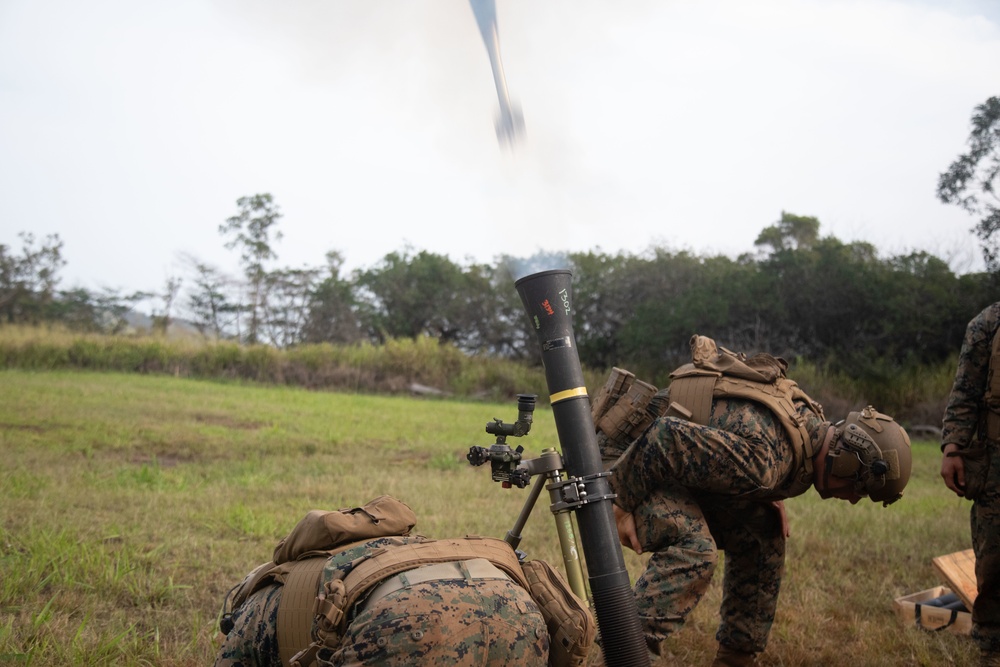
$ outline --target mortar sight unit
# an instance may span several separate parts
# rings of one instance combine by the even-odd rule
[[[518,394],[518,417],[515,422],[506,424],[497,418],[486,424],[486,432],[497,437],[495,443],[491,447],[471,446],[466,459],[474,466],[479,466],[489,462],[491,466],[492,481],[501,482],[504,488],[516,487],[523,488],[529,483],[531,473],[519,467],[524,447],[519,445],[513,450],[506,442],[507,436],[522,437],[530,431],[537,394]]]

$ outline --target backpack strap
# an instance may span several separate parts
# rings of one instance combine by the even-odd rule
[[[360,540],[328,551],[314,550],[303,552],[298,560],[279,564],[269,563],[261,567],[263,573],[254,577],[253,588],[243,584],[248,592],[240,601],[240,605],[246,596],[266,585],[277,584],[283,587],[278,604],[276,624],[279,655],[283,665],[291,664],[291,660],[299,651],[302,646],[309,646],[314,642],[313,627],[315,616],[316,597],[322,581],[322,574],[330,558],[343,551],[365,544],[370,540]],[[253,577],[257,570],[247,577]]]
[[[322,573],[329,559],[328,555],[300,560],[290,564],[290,568],[285,577],[284,584],[278,606],[276,627],[277,631],[279,654],[283,665],[289,664],[292,657],[304,646],[308,646],[313,642],[312,629],[315,616],[314,609]]]

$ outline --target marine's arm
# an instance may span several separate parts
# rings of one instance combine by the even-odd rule
[[[634,515],[615,504],[613,507],[616,524],[620,542],[624,546],[630,548],[638,554],[642,554],[642,549],[638,539]]]
[[[986,389],[992,335],[997,329],[1000,306],[994,306],[982,312],[969,323],[960,352],[958,365],[952,389],[950,393],[942,424],[942,449],[951,444],[964,448],[969,446],[978,423],[980,409]]]
[[[995,304],[983,311],[969,323],[960,352],[955,379],[949,397],[942,424],[942,452],[941,475],[947,487],[960,496],[964,496],[965,476],[963,459],[954,453],[969,446],[976,432],[986,389],[992,340],[1000,322],[1000,304]]]
[[[630,445],[611,468],[610,484],[617,496],[615,506],[630,514],[648,495],[674,475],[676,453],[671,451],[675,437],[680,438],[695,425],[670,418],[664,418],[653,423],[649,430]],[[671,437],[664,439],[667,429],[658,428],[663,421],[672,422],[669,429]]]

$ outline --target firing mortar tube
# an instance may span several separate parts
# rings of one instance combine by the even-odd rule
[[[585,481],[586,502],[575,509],[606,664],[610,667],[648,667],[650,660],[635,601],[614,521],[613,495],[603,469],[597,438],[572,326],[571,271],[558,269],[531,274],[516,281],[515,285],[538,339],[565,469],[570,476]]]

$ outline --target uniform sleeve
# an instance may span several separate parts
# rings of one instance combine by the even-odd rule
[[[736,432],[697,424],[671,417],[661,417],[625,451],[612,468],[609,482],[617,496],[616,504],[629,513],[654,491],[665,485],[675,485],[698,491],[733,497],[760,498],[772,496],[776,488],[786,479],[793,460],[786,440],[780,436],[768,411],[746,408],[742,420],[733,416],[737,411],[723,411],[733,419],[729,425]]]
[[[687,485],[677,479],[679,470],[694,467],[684,460],[686,454],[695,455],[695,432],[704,427],[671,417],[665,417],[659,419],[618,458],[611,470],[610,484],[612,489],[618,496],[614,503],[630,513],[650,494],[669,480],[682,486]],[[678,442],[692,443],[691,447],[677,447]]]
[[[1000,323],[1000,301],[987,308],[974,318],[967,327],[960,353],[955,379],[948,400],[943,420],[942,437],[942,448],[949,444],[957,444],[960,448],[968,447],[976,433],[977,426],[984,403],[992,341]]]

